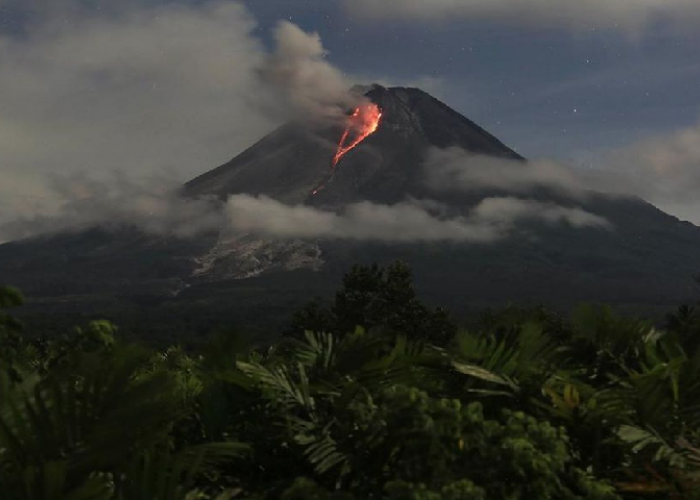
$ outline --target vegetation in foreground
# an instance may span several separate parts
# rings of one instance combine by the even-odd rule
[[[13,288],[0,288],[0,491],[3,499],[43,500],[312,499],[392,499],[396,500],[700,498],[700,313],[691,307],[680,307],[662,331],[643,321],[615,316],[607,307],[583,306],[568,323],[542,309],[487,312],[475,329],[457,332],[444,311],[428,308],[415,298],[407,268],[399,265],[388,268],[353,268],[330,308],[313,303],[296,315],[287,336],[272,346],[250,347],[234,335],[220,335],[198,353],[188,352],[176,346],[160,352],[120,341],[116,326],[96,321],[62,338],[50,340],[30,336],[8,312],[23,301]]]

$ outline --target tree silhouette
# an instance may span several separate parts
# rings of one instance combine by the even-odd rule
[[[334,301],[329,308],[323,307],[319,301],[313,301],[296,313],[293,319],[291,331],[293,335],[299,336],[305,331],[325,331],[342,335],[352,331],[359,326],[368,330],[379,329],[396,334],[401,334],[412,339],[420,339],[443,345],[450,341],[454,336],[456,328],[443,308],[431,308],[419,300],[413,285],[413,279],[410,267],[401,261],[384,268],[377,265],[365,266],[356,265],[344,276],[341,289],[336,293]]]

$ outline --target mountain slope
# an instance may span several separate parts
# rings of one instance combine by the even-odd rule
[[[328,172],[342,130],[337,128],[309,129],[298,123],[284,125],[226,164],[187,182],[186,191],[191,195],[213,194],[222,197],[237,193],[264,194],[288,203],[343,204],[365,199],[379,203],[393,203],[403,200],[408,192],[415,194],[423,191],[423,158],[429,147],[443,148],[453,146],[478,154],[514,159],[523,159],[490,134],[444,104],[419,89],[396,88],[388,89],[375,85],[366,95],[382,109],[383,115],[379,129],[343,158],[333,182],[316,196],[309,195]]]

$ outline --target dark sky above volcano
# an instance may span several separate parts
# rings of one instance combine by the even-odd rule
[[[257,98],[256,69],[273,48],[272,32],[279,21],[288,20],[307,32],[317,32],[327,52],[325,59],[350,81],[419,86],[478,123],[526,157],[549,157],[584,167],[599,166],[609,151],[658,142],[662,151],[652,167],[671,176],[676,169],[689,177],[683,186],[700,186],[700,57],[700,1],[696,0],[427,0],[128,0],[117,2],[102,0],[0,0],[0,171],[0,219],[49,203],[44,183],[50,176],[80,173],[166,174],[167,178],[185,180],[224,162],[273,128],[284,117],[271,112],[266,98]],[[680,198],[664,208],[691,220],[700,220],[698,203]]]
[[[535,20],[521,23],[506,16],[514,1],[493,0],[493,4],[502,4],[503,18],[495,14],[485,19],[465,12],[444,18],[425,16],[407,19],[398,12],[407,1],[376,1],[395,5],[395,15],[372,16],[348,2],[316,0],[264,0],[247,2],[260,23],[260,33],[264,35],[272,24],[281,18],[289,19],[305,29],[318,31],[330,53],[329,60],[354,75],[383,76],[388,82],[409,83],[421,86],[485,127],[526,156],[554,156],[583,162],[592,159],[600,149],[621,145],[645,136],[697,124],[700,113],[700,19],[692,28],[654,19],[637,31],[623,22],[634,18],[635,12],[621,13],[616,26],[608,26],[603,12],[572,27],[566,21],[538,24]],[[680,16],[691,2],[660,0],[658,4],[676,4]],[[468,0],[429,2],[423,4],[457,3],[481,3]],[[596,4],[596,0],[577,0],[581,4]],[[568,3],[558,0],[544,3],[552,5]],[[624,0],[610,0],[609,3],[630,4]]]

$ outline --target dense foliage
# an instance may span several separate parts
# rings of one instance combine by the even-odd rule
[[[358,326],[368,329],[404,336],[412,340],[423,339],[436,344],[444,344],[454,337],[457,328],[450,320],[446,311],[441,308],[430,308],[419,300],[413,286],[411,270],[405,263],[397,262],[384,269],[376,264],[369,266],[355,266],[344,277],[341,289],[336,294],[333,303],[326,307],[318,301],[313,301],[294,315],[289,335],[302,337],[306,331],[325,332],[341,335],[352,331]]]
[[[669,316],[665,329],[657,329],[643,321],[620,317],[605,307],[583,306],[568,322],[542,309],[488,311],[474,329],[455,333],[444,313],[424,306],[415,298],[407,269],[397,265],[391,269],[356,268],[349,274],[332,307],[310,306],[295,317],[295,333],[272,345],[251,347],[234,335],[219,335],[197,353],[175,347],[156,352],[120,341],[119,331],[108,322],[94,322],[61,338],[46,340],[30,336],[9,313],[23,301],[16,289],[0,288],[0,491],[5,500],[163,499],[393,499],[397,500],[699,498],[700,484],[700,312],[686,306]],[[300,324],[316,320],[317,331],[300,332]]]

